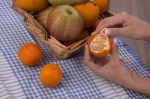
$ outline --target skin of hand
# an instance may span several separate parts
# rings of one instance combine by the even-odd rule
[[[84,65],[85,63],[95,74],[99,76],[107,79],[113,81],[113,82],[128,88],[145,94],[150,95],[150,79],[146,78],[143,78],[139,76],[134,74],[132,71],[127,68],[127,67],[122,61],[119,57],[117,50],[116,43],[113,43],[113,49],[111,54],[111,58],[110,59],[106,64],[102,65],[103,63],[102,59],[101,61],[100,59],[98,64],[94,59],[92,55],[91,57],[89,50],[88,45],[85,45],[84,61]]]
[[[127,14],[128,13],[123,12],[118,14],[117,14],[111,17],[104,19],[101,21],[100,22],[97,27],[95,32],[93,33],[97,33],[99,32],[104,28],[108,28],[106,34],[113,37],[118,36],[125,36],[131,38],[138,39],[147,40],[145,41],[150,41],[150,24],[135,17]]]

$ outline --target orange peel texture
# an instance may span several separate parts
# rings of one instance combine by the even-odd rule
[[[111,51],[112,47],[112,41],[110,37],[106,35],[105,34],[105,29],[104,29],[99,33],[97,33],[93,35],[89,38],[89,42],[88,45],[91,55],[98,57],[104,57],[108,55]]]

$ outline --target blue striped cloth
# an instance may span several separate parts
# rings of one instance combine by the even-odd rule
[[[69,59],[65,60],[59,60],[54,57],[49,51],[47,47],[38,40],[30,35],[26,30],[25,26],[20,17],[11,7],[13,2],[10,0],[0,0],[0,99],[57,99],[88,99],[86,98],[95,99],[150,99],[150,97],[144,96],[146,95],[141,94],[120,86],[102,78],[98,77],[86,66],[82,63],[83,57],[83,52]],[[44,59],[36,67],[30,68],[26,67],[20,63],[17,56],[18,48],[23,44],[30,41],[34,42],[40,46],[44,55]],[[136,53],[128,47],[128,45],[124,42],[122,38],[119,38],[119,44],[118,42],[119,49],[119,53],[124,57],[124,61],[131,70],[140,75],[146,77],[150,77],[150,70],[149,66],[146,66]],[[42,85],[39,80],[39,71],[42,66],[47,63],[55,63],[59,64],[63,74],[63,78],[60,85],[55,88],[47,88]]]

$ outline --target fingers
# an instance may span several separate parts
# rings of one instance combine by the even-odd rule
[[[86,62],[90,61],[90,54],[87,43],[85,46],[84,58],[84,62]]]
[[[99,67],[92,61],[91,62],[91,58],[89,50],[88,45],[85,45],[85,49],[84,58],[84,62],[87,66],[88,64],[88,67],[92,70],[93,70],[97,75],[99,71]]]
[[[106,35],[113,37],[122,36],[120,35],[125,36],[126,32],[126,29],[124,28],[109,28],[108,30],[107,28]]]
[[[109,10],[109,13],[113,15],[117,15],[116,14],[115,12]]]
[[[127,14],[123,12],[124,13],[117,14],[111,17],[105,19],[100,22],[95,31],[95,32],[99,32],[100,31],[104,28],[109,28],[113,27],[114,28],[114,27],[123,26],[126,19],[128,15]],[[115,33],[116,30],[118,32],[115,34],[120,33],[119,29],[115,28],[117,29],[111,29],[113,30],[110,32]]]
[[[119,59],[118,51],[117,44],[117,40],[116,37],[113,41],[112,48],[112,58],[115,59]]]

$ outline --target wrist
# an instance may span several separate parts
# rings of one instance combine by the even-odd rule
[[[147,25],[145,29],[143,40],[150,42],[150,24],[148,22]]]
[[[130,85],[128,88],[138,92],[143,93],[149,95],[150,95],[150,79],[146,78],[133,74],[132,77],[132,79],[129,85]]]

